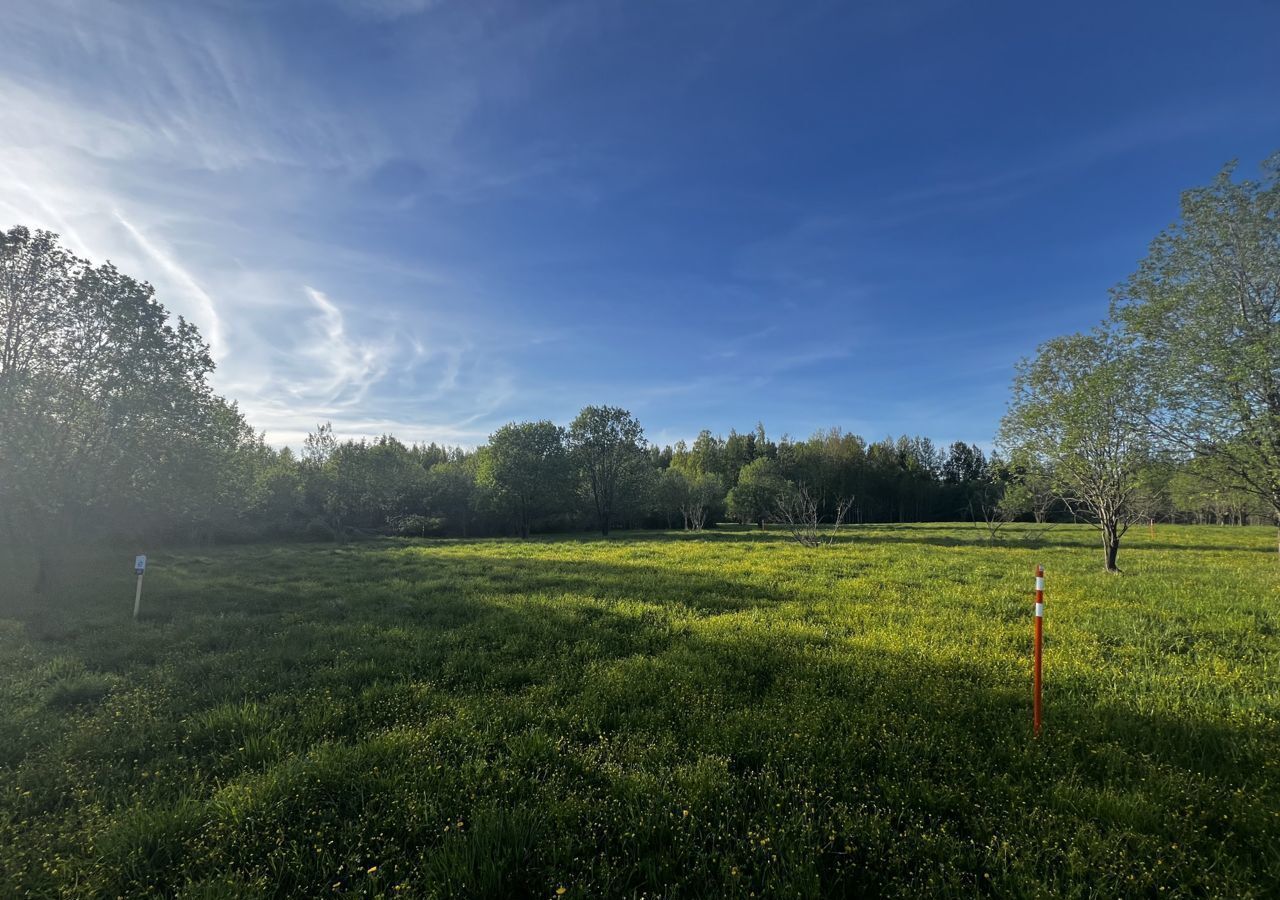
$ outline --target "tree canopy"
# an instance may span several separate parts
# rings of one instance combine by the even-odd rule
[[[556,512],[565,501],[569,478],[568,457],[564,430],[550,421],[512,423],[501,427],[492,436],[480,459],[478,473],[481,482],[492,490],[499,501],[509,506],[521,537],[528,537],[532,523],[536,520]]]
[[[1235,165],[1227,166],[1209,185],[1183,193],[1180,221],[1159,234],[1134,275],[1115,291],[1113,315],[1124,331],[1128,351],[1140,369],[1134,382],[1150,395],[1148,421],[1153,438],[1180,458],[1211,457],[1214,463],[1199,470],[1224,490],[1248,492],[1266,503],[1280,522],[1280,153],[1264,163],[1262,180],[1234,180]]]
[[[1001,444],[1039,468],[1052,472],[1056,489],[1067,504],[1096,523],[1102,534],[1105,568],[1115,572],[1121,537],[1132,523],[1151,514],[1151,506],[1143,479],[1154,463],[1152,443],[1145,426],[1147,410],[1141,392],[1134,391],[1135,366],[1114,334],[1100,328],[1094,332],[1052,339],[1039,347],[1036,356],[1019,364],[1009,410],[1001,426]]]
[[[130,278],[108,263],[95,266],[63,249],[53,234],[16,227],[0,236],[0,458],[0,499],[8,541],[35,542],[44,553],[39,583],[43,586],[56,553],[72,531],[133,532],[147,528],[174,529],[197,526],[228,505],[228,493],[244,475],[239,460],[261,450],[261,442],[233,406],[212,393],[207,378],[214,365],[196,327],[180,318],[173,322],[150,285]]]
[[[574,460],[585,477],[586,487],[594,507],[597,525],[602,535],[608,535],[618,503],[619,493],[636,480],[645,461],[643,429],[631,413],[621,408],[605,406],[588,406],[582,410],[569,427],[568,442]]]

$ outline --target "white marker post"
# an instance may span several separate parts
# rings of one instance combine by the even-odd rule
[[[147,559],[145,555],[139,555],[135,557],[135,573],[137,577],[137,582],[133,615],[135,621],[138,619],[140,611],[140,603],[142,590],[143,578],[145,571]]]

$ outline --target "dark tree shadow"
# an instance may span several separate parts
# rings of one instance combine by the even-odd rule
[[[397,542],[342,550],[307,548],[288,568],[253,585],[215,556],[175,564],[174,586],[188,565],[203,581],[187,595],[174,587],[153,622],[104,625],[116,611],[99,596],[80,598],[85,627],[35,638],[93,671],[132,674],[155,665],[175,708],[156,725],[67,750],[78,767],[159,766],[172,746],[182,746],[202,775],[182,799],[152,797],[147,818],[122,819],[102,836],[99,864],[118,893],[175,893],[190,881],[285,870],[298,896],[332,890],[334,874],[323,855],[277,856],[339,826],[352,843],[413,848],[424,869],[446,883],[483,884],[496,896],[599,865],[613,894],[723,895],[740,883],[719,862],[726,854],[759,853],[762,838],[785,845],[751,885],[775,893],[921,893],[930,888],[921,873],[947,866],[954,891],[1002,890],[981,880],[996,857],[977,850],[999,839],[1020,873],[1004,893],[1039,884],[1047,895],[1072,884],[1071,835],[1082,832],[1108,848],[1118,869],[1153,871],[1161,848],[1192,841],[1179,868],[1159,875],[1175,888],[1214,863],[1262,883],[1276,870],[1271,811],[1280,801],[1269,767],[1280,749],[1276,735],[1228,718],[1173,717],[1100,693],[1088,679],[1064,677],[1051,683],[1045,735],[1032,739],[1027,677],[996,665],[936,655],[929,646],[864,648],[834,630],[774,628],[755,612],[796,598],[780,588],[642,563],[412,553],[417,543]],[[437,807],[471,823],[467,833],[423,829],[420,818]],[[218,792],[237,782],[248,810],[230,818]],[[52,732],[22,747],[12,763],[55,746]],[[98,798],[105,808],[139,797],[126,768],[120,800]],[[131,869],[139,843],[164,864]],[[1061,846],[1047,850],[1036,830],[1048,819]],[[50,781],[48,804],[64,803],[62,785]],[[229,855],[188,850],[223,843]],[[628,541],[691,539],[634,535]],[[952,541],[942,528],[925,542]],[[747,540],[730,534],[694,540]]]

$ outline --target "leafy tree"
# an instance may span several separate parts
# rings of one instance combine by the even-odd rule
[[[427,474],[426,503],[428,508],[444,517],[465,538],[468,534],[468,530],[477,510],[479,495],[475,462],[474,458],[436,463]]]
[[[981,481],[987,475],[987,461],[982,451],[978,446],[957,441],[950,446],[947,457],[941,466],[941,475],[944,483],[954,485],[963,485],[967,483]]]
[[[255,472],[255,481],[252,493],[251,513],[270,530],[280,532],[292,530],[297,524],[297,520],[304,508],[305,493],[302,472],[292,451],[287,446],[278,453],[267,450]]]
[[[675,468],[667,468],[660,471],[655,488],[654,503],[658,514],[664,518],[667,529],[673,528],[675,517],[680,516],[685,497],[689,489],[688,477],[680,470]]]
[[[817,502],[820,515],[832,515],[841,499],[862,495],[865,491],[867,474],[865,441],[836,427],[816,433],[806,441],[795,443],[785,441],[779,452],[779,474],[797,484],[804,484],[812,499]]]
[[[780,475],[776,461],[762,456],[742,468],[737,485],[729,492],[727,502],[729,515],[742,522],[756,522],[762,530],[766,521],[776,515],[779,502],[794,486]]]
[[[310,432],[304,440],[302,458],[305,463],[320,465],[327,463],[337,449],[338,443],[333,431],[332,424],[327,422],[318,426],[314,432]]]
[[[1045,461],[1019,449],[1015,449],[1012,457],[1006,465],[1006,484],[1002,502],[1003,508],[1014,517],[1029,514],[1037,524],[1045,523],[1058,497],[1051,472],[1043,468]]]
[[[258,469],[264,466],[270,453],[261,436],[250,427],[234,404],[212,395],[196,420],[185,430],[175,430],[147,467],[149,476],[117,503],[124,503],[122,510],[152,524],[148,531],[158,535],[210,540],[217,538],[241,540],[255,536],[250,523]]]
[[[1206,470],[1223,488],[1247,491],[1267,503],[1280,526],[1280,153],[1265,162],[1261,181],[1234,181],[1234,165],[1227,166],[1210,185],[1183,193],[1180,221],[1159,235],[1136,273],[1116,291],[1113,314],[1124,327],[1141,369],[1141,383],[1151,394],[1148,419],[1159,442],[1184,457],[1213,457],[1217,464]]]
[[[562,509],[569,490],[569,467],[564,430],[550,421],[512,423],[501,427],[491,436],[487,447],[479,462],[478,479],[493,489],[499,501],[507,506],[515,520],[518,532],[523,539],[529,536],[532,523],[537,519]]]
[[[1100,329],[1090,333],[1057,338],[1040,345],[1035,358],[1019,362],[1010,405],[1001,427],[1000,443],[1044,471],[1053,472],[1055,489],[1070,507],[1091,519],[1101,531],[1106,571],[1116,572],[1120,541],[1131,524],[1149,515],[1149,495],[1145,480],[1154,456],[1145,424],[1146,408],[1140,394],[1133,391],[1134,361],[1110,332]]]
[[[304,441],[300,470],[302,478],[304,505],[310,515],[319,520],[313,527],[321,533],[327,531],[332,538],[342,537],[351,506],[349,492],[339,478],[338,465],[339,444],[330,423],[325,423],[309,434]]]
[[[643,451],[644,437],[640,423],[627,410],[607,406],[588,406],[581,411],[568,430],[568,443],[573,457],[583,477],[601,534],[607,536],[618,504],[620,489],[624,489],[639,476],[638,469],[648,463]]]
[[[194,496],[173,496],[187,487],[176,475],[200,470],[192,466],[252,439],[236,409],[213,395],[206,380],[214,365],[195,327],[181,318],[171,323],[167,310],[155,299],[153,287],[122,274],[110,263],[94,266],[63,250],[54,234],[17,227],[0,236],[0,496],[10,540],[34,542],[40,552],[36,590],[47,588],[59,554],[75,535],[97,530],[120,535],[167,529],[201,509]]]
[[[736,485],[742,469],[754,459],[755,453],[755,436],[752,432],[744,435],[738,433],[731,428],[728,437],[724,440],[721,450],[721,464],[723,468],[722,475],[728,485]]]
[[[685,530],[700,531],[722,508],[725,496],[724,481],[717,475],[701,472],[690,473],[678,468],[671,468],[660,473],[654,489],[655,505],[665,520],[668,528],[672,527],[674,518],[679,515]]]
[[[671,466],[674,452],[670,445],[660,448],[655,445],[651,445],[648,449],[649,460],[651,465],[658,470],[663,470],[667,469]]]
[[[990,525],[992,520],[989,514],[993,509],[1002,509],[1000,502],[1004,495],[1004,481],[992,478],[989,463],[981,449],[975,445],[956,441],[952,444],[939,470],[943,484],[948,488],[951,496],[951,509],[976,521],[980,519]]]
[[[1218,455],[1192,457],[1178,466],[1169,479],[1169,497],[1173,513],[1200,523],[1227,524],[1245,524],[1252,518],[1270,517],[1271,510],[1255,493],[1232,486],[1232,479],[1224,474],[1213,470],[1223,463]]]
[[[725,494],[724,480],[718,475],[711,473],[698,473],[690,477],[685,475],[687,487],[682,499],[680,507],[686,530],[702,531],[709,519],[714,521],[715,514],[723,505]]]
[[[758,422],[754,434],[754,451],[756,457],[768,457],[775,460],[777,456],[777,445],[768,439],[765,428],[762,422]]]
[[[377,528],[421,505],[425,474],[404,445],[393,437],[385,435],[374,441],[349,441],[340,445],[334,459],[337,480],[342,486],[352,516],[359,526]]]
[[[661,471],[652,467],[649,463],[648,453],[644,452],[628,469],[624,480],[620,487],[612,514],[612,521],[617,526],[627,528],[641,526],[654,514],[657,501]]]

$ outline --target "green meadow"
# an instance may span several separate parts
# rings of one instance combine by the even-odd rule
[[[35,606],[20,594],[21,566],[10,562],[0,616],[0,894],[43,897],[448,897],[1177,896],[1264,897],[1280,892],[1280,572],[1273,529],[1158,526],[1132,531],[1119,558],[1124,575],[1105,575],[1093,530],[1013,526],[994,547],[970,524],[849,528],[833,546],[806,550],[781,532],[631,533],[605,539],[407,540],[182,549],[151,555],[140,621],[132,622],[132,548],[69,561],[53,596]],[[1046,566],[1045,732],[1031,737],[1032,572]]]

